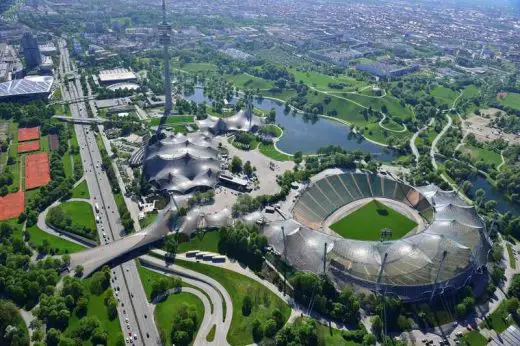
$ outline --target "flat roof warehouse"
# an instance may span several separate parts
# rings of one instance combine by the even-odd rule
[[[38,98],[45,99],[49,97],[54,80],[53,76],[28,76],[23,79],[12,80],[4,83],[0,83],[0,100],[13,99],[19,100],[24,99],[36,99]]]

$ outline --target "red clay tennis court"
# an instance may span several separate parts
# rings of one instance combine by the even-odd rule
[[[33,140],[38,139],[40,138],[40,134],[39,127],[35,127],[31,128],[22,128],[18,129],[18,140],[19,142]]]
[[[50,171],[49,166],[48,153],[38,153],[26,156],[25,161],[25,184],[26,190],[46,185],[50,182]]]
[[[38,141],[33,141],[31,142],[27,142],[19,143],[18,146],[18,153],[23,153],[27,152],[36,151],[40,149],[40,142]]]
[[[7,194],[6,196],[0,197],[0,221],[2,221],[18,217],[24,210],[25,206],[24,205],[25,200],[24,199],[24,191],[19,191],[19,192]]]

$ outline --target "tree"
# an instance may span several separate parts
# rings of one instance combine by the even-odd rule
[[[276,323],[277,322],[272,319],[267,319],[264,324],[263,328],[265,336],[271,338],[275,336],[278,329]]]
[[[251,312],[253,305],[253,303],[251,298],[249,295],[245,295],[247,296],[244,296],[242,304],[242,314],[245,316],[249,316]]]
[[[511,297],[513,298],[508,299],[506,305],[507,303],[507,308],[508,312],[512,314],[516,314],[520,306],[520,303],[518,298],[516,297]]]
[[[244,172],[249,178],[253,173],[253,169],[251,165],[250,161],[246,161],[245,165],[244,166]]]
[[[236,173],[240,173],[242,170],[242,162],[240,158],[236,156],[235,155],[232,159],[230,167],[231,172]]]
[[[171,235],[167,237],[165,243],[164,248],[167,253],[167,256],[171,258],[175,258],[176,253],[178,245],[177,240],[176,242],[175,236]]]
[[[272,108],[267,115],[266,120],[269,123],[274,123],[276,119],[276,110],[273,108]]]
[[[49,328],[51,329],[47,330],[46,339],[46,344],[49,346],[56,346],[58,345],[60,340],[61,332],[54,328]]]
[[[256,318],[252,325],[252,329],[253,339],[257,344],[263,337],[263,329],[261,324],[259,320],[257,319]]]
[[[83,276],[84,267],[81,265],[77,265],[75,268],[75,275],[79,277]]]
[[[303,161],[303,155],[301,151],[297,151],[294,155],[293,158],[293,160],[297,166],[298,165]]]

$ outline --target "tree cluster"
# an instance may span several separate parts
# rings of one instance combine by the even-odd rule
[[[249,266],[252,270],[259,271],[261,268],[263,261],[264,250],[267,245],[267,238],[259,233],[259,227],[247,225],[243,223],[239,223],[232,227],[222,227],[219,232],[220,236],[218,246],[219,252],[227,255],[232,258],[236,259]]]

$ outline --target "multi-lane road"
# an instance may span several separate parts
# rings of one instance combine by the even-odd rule
[[[118,310],[120,322],[126,342],[141,345],[156,345],[161,344],[160,337],[154,322],[153,311],[144,291],[134,259],[110,269],[112,273],[111,284],[119,302]],[[99,148],[96,143],[95,135],[88,125],[75,124],[74,127],[78,141],[84,172],[89,189],[92,204],[99,206],[99,212],[96,212],[98,234],[102,246],[107,243],[117,240],[124,236],[119,214],[113,193],[106,174],[102,168],[102,160]],[[84,97],[78,78],[68,83],[68,89],[63,85],[63,95],[66,100],[78,100]],[[68,51],[61,41],[60,50],[62,60],[60,65],[62,78],[65,78],[66,73],[73,72],[73,66],[70,61]],[[73,117],[88,118],[85,102],[76,102],[69,105]]]

